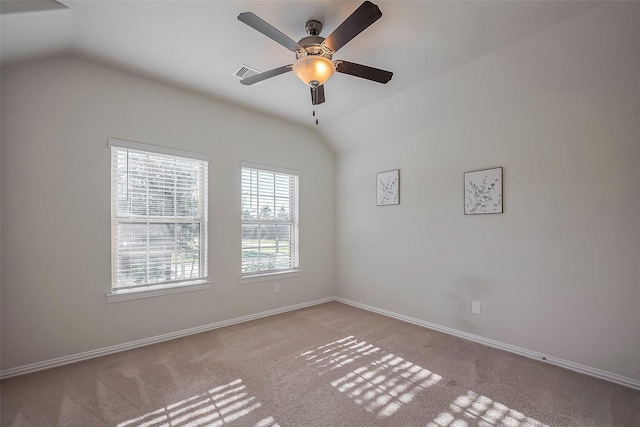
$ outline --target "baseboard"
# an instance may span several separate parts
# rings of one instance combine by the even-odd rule
[[[431,329],[468,340],[544,362],[615,383],[634,389],[640,390],[640,381],[602,370],[583,365],[566,360],[542,354],[520,347],[450,328],[389,311],[340,297],[337,297],[333,300],[369,311],[380,314],[413,324]]]
[[[3,379],[61,366],[81,361],[128,350],[170,340],[186,336],[262,318],[299,309],[334,301],[334,296],[315,300],[253,314],[196,327],[148,338],[71,355],[8,369],[0,372],[0,379]]]
[[[266,317],[333,301],[339,302],[413,324],[424,327],[485,345],[544,362],[635,389],[640,391],[640,381],[602,370],[546,355],[520,347],[432,323],[340,297],[328,297],[240,317],[148,338],[126,343],[80,353],[0,371],[0,379],[3,379],[69,364],[178,338]]]

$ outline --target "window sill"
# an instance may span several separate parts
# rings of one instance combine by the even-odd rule
[[[212,282],[207,280],[198,280],[200,281],[185,282],[181,284],[174,284],[170,286],[164,285],[158,285],[141,288],[126,290],[120,290],[106,295],[108,303],[117,302],[136,299],[147,298],[164,295],[186,292],[208,289],[212,287]]]
[[[293,270],[291,271],[272,273],[259,274],[248,276],[244,276],[240,278],[240,284],[252,283],[257,282],[278,279],[292,277],[300,276],[303,270]]]

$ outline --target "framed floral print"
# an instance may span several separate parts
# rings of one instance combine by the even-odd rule
[[[377,206],[395,205],[399,205],[399,170],[393,170],[389,171],[378,173],[376,177],[377,187]]]
[[[464,215],[486,214],[503,213],[503,189],[502,180],[503,170],[501,166],[496,168],[474,171],[464,173]]]

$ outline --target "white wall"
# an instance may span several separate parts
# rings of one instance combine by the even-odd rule
[[[640,25],[640,4],[612,2],[504,48],[434,80],[326,126],[326,137],[349,139],[352,149],[337,156],[337,240],[339,296],[635,379],[640,379],[640,214]],[[463,172],[498,166],[504,167],[504,215],[463,216]],[[400,168],[401,200],[400,206],[375,207],[375,173]],[[478,316],[470,313],[472,299],[483,302],[483,313]]]
[[[335,162],[333,153],[311,132],[298,127],[80,59],[62,58],[9,67],[2,70],[2,370],[126,342],[335,295],[334,239]],[[215,285],[207,290],[108,304],[104,295],[110,291],[110,158],[107,139],[113,137],[203,153],[210,155],[210,248],[209,271]],[[301,252],[303,275],[280,280],[281,292],[274,294],[274,281],[240,285],[240,162],[244,160],[300,170],[301,174]]]

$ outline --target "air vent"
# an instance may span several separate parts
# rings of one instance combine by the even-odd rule
[[[236,70],[233,75],[237,78],[241,80],[258,74],[260,73],[260,71],[252,68],[244,64],[241,64]]]

